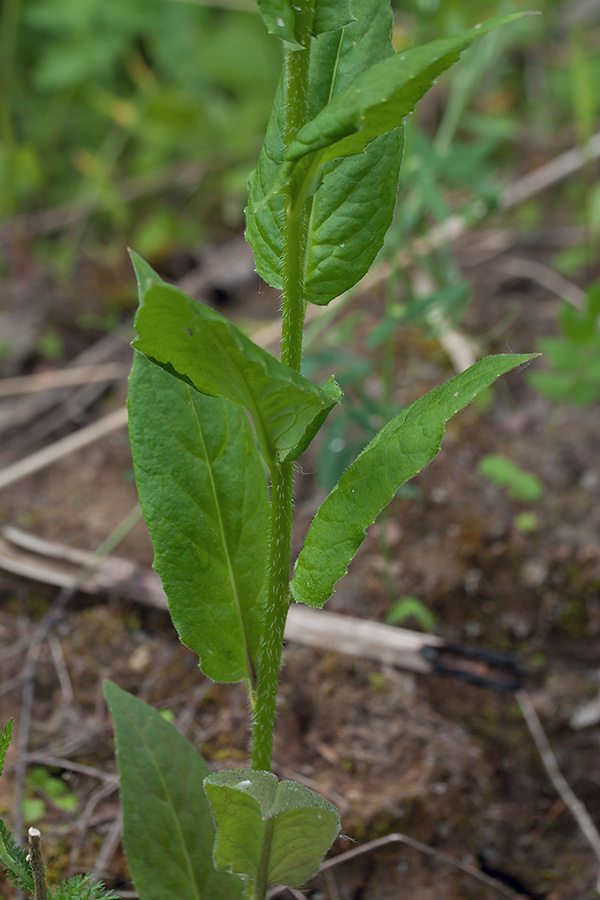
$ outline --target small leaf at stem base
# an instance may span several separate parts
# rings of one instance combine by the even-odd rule
[[[215,867],[242,875],[266,887],[278,883],[298,888],[316,872],[325,854],[341,828],[337,810],[325,799],[301,785],[291,781],[280,781],[271,773],[253,770],[230,770],[210,775],[204,782],[205,790],[214,815],[217,831],[214,853]]]

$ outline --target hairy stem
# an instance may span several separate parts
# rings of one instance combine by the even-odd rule
[[[259,660],[255,694],[252,749],[252,769],[270,771],[271,763],[276,696],[285,624],[289,607],[289,577],[292,513],[292,463],[285,463],[281,466],[275,465],[272,471],[271,498],[271,537],[268,594],[265,615],[266,628]]]
[[[285,624],[289,607],[289,581],[293,491],[293,464],[276,462],[271,469],[271,521],[268,594],[265,613],[266,629],[258,665],[253,722],[252,769],[268,771],[271,767],[275,706]],[[304,267],[308,218],[303,203],[296,203],[296,197],[286,197],[283,243],[283,280],[281,361],[296,370],[300,370],[305,309],[304,286]],[[310,37],[314,0],[300,0],[301,6],[297,13],[297,34],[303,49],[287,49],[285,59],[286,91],[286,113],[285,142],[287,147],[307,119]]]

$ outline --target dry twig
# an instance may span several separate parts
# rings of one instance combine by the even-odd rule
[[[321,866],[320,871],[324,871],[366,853],[370,853],[385,846],[395,843],[404,844],[444,864],[460,870],[484,884],[512,898],[525,896],[507,887],[503,884],[470,865],[436,850],[421,842],[400,833],[394,833],[349,850],[325,861]]]
[[[117,363],[107,363],[99,365],[83,366],[62,369],[55,371],[32,375],[7,378],[0,381],[0,398],[31,393],[35,393],[96,382],[106,382],[126,378],[130,370],[130,366]]]
[[[600,834],[583,804],[576,796],[568,784],[561,771],[530,697],[526,690],[520,689],[515,694],[523,715],[550,779],[556,790],[570,810],[600,864]]]
[[[0,489],[12,484],[27,476],[47,467],[53,463],[72,453],[125,426],[127,422],[127,409],[123,407],[112,412],[97,421],[9,466],[0,471]]]

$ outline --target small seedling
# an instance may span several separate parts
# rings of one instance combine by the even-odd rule
[[[437,622],[436,617],[419,598],[412,596],[403,596],[396,600],[387,614],[385,618],[387,623],[391,625],[400,625],[408,620],[415,619],[425,632],[431,632],[435,629]]]
[[[547,337],[539,341],[540,349],[552,367],[550,371],[533,373],[528,378],[531,385],[553,402],[584,408],[595,402],[600,395],[600,282],[588,288],[584,309],[578,310],[568,303],[562,304],[559,315],[560,337]]]
[[[18,844],[4,822],[0,818],[0,868],[9,880],[34,900],[119,900],[118,895],[111,891],[107,891],[102,882],[98,882],[91,875],[78,875],[65,880],[56,886],[48,886],[41,853],[41,835],[37,828],[29,828],[29,854]],[[0,732],[0,777],[2,772],[12,735],[13,723],[12,718]],[[36,775],[48,788],[49,780],[57,782],[46,770],[40,768]],[[63,791],[53,786],[50,790],[64,797]]]
[[[478,466],[479,472],[487,478],[497,487],[506,488],[511,499],[521,502],[535,502],[543,496],[544,490],[543,484],[537,476],[524,470],[513,461],[501,454],[491,454],[482,458]]]

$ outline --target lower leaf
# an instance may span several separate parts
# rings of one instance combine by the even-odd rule
[[[241,900],[242,882],[232,875],[216,872],[212,860],[214,826],[202,782],[210,772],[202,757],[177,729],[152,708],[107,680],[105,684],[105,695],[114,722],[123,817],[123,843],[135,887],[141,900]]]
[[[263,892],[268,886],[279,883],[292,887],[299,887],[314,875],[340,829],[338,810],[325,799],[301,785],[290,781],[280,781],[271,773],[252,770],[230,770],[211,775],[205,781],[205,790],[211,806],[217,827],[214,855],[215,867],[245,876]]]

